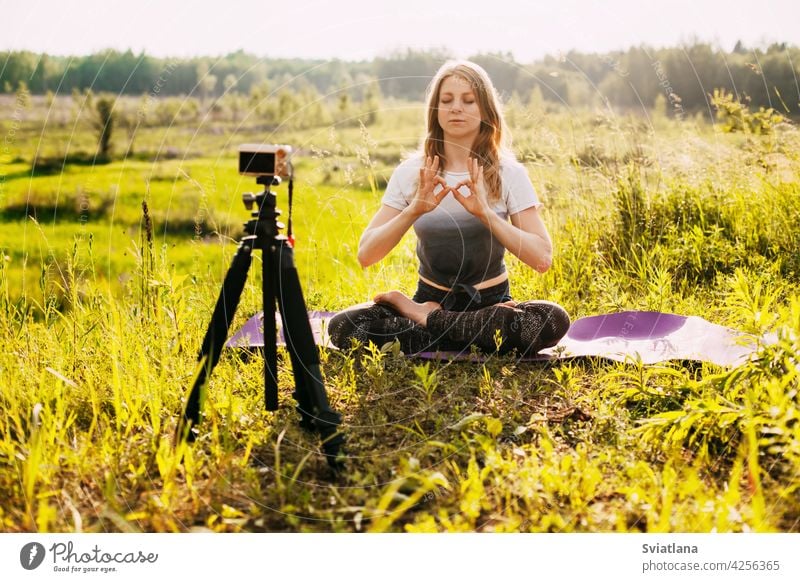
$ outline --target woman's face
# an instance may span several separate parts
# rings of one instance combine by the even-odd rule
[[[479,134],[481,119],[481,115],[476,96],[469,82],[459,76],[451,75],[444,80],[440,88],[438,106],[438,121],[444,132],[445,138],[475,138]]]

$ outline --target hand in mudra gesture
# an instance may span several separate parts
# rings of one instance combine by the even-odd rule
[[[449,189],[458,202],[468,211],[473,215],[482,220],[486,218],[491,210],[488,199],[488,192],[484,178],[484,173],[483,166],[479,165],[477,158],[469,158],[468,163],[468,169],[470,178],[462,181]],[[465,187],[469,190],[467,194],[462,193],[461,187]]]
[[[425,164],[420,170],[418,188],[416,193],[410,204],[411,209],[415,215],[419,216],[435,209],[450,190],[445,181],[438,173],[440,160],[438,156],[434,156],[434,158],[426,157]]]

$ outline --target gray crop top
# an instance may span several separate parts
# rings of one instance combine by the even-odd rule
[[[505,249],[483,224],[467,210],[449,193],[436,209],[420,217],[413,226],[418,239],[417,254],[420,263],[419,274],[429,280],[447,287],[454,288],[460,286],[469,287],[502,274],[506,269],[504,258]],[[531,207],[542,206],[523,166],[511,158],[502,158],[501,163],[502,197],[492,208],[505,221],[511,215]],[[416,191],[420,168],[422,164],[421,158],[412,158],[401,163],[391,175],[382,203],[399,211],[408,206]],[[468,173],[447,173],[443,176],[448,185],[453,185],[468,178]]]

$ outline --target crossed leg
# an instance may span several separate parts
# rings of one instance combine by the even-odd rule
[[[558,305],[549,301],[506,302],[472,311],[463,312],[443,310],[436,302],[417,303],[397,290],[375,296],[376,303],[390,305],[398,312],[426,329],[435,338],[443,338],[464,346],[475,345],[484,351],[506,353],[515,349],[522,355],[532,355],[542,349],[556,345],[569,329],[570,321],[567,312]]]
[[[403,350],[412,353],[433,349],[458,349],[473,345],[486,352],[506,353],[516,349],[520,355],[532,355],[542,349],[556,345],[569,329],[570,320],[566,311],[557,304],[546,301],[507,302],[472,311],[463,312],[443,310],[437,302],[416,303],[398,290],[376,295],[374,305],[365,308],[348,310],[336,315],[328,325],[333,344],[344,348],[350,336],[363,342],[370,340],[379,345],[397,338]]]

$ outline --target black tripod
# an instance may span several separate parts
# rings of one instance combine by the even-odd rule
[[[265,404],[267,410],[273,411],[278,409],[276,325],[274,315],[276,299],[284,326],[284,335],[293,370],[295,385],[294,394],[302,428],[318,431],[322,439],[323,452],[332,468],[340,468],[339,454],[344,442],[343,436],[337,429],[341,422],[340,415],[330,408],[321,375],[318,350],[314,340],[295,264],[291,242],[278,232],[284,226],[276,220],[280,213],[276,208],[276,195],[269,190],[270,186],[280,184],[280,178],[262,175],[256,181],[265,187],[263,193],[242,195],[248,211],[255,205],[251,220],[245,224],[246,235],[241,241],[224,280],[198,359],[198,371],[176,431],[176,443],[185,440],[192,443],[197,437],[200,412],[208,379],[218,362],[245,284],[254,249],[262,250],[264,347],[265,371]]]

